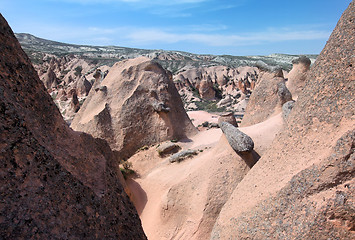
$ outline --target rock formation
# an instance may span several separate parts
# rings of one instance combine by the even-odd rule
[[[87,80],[85,76],[82,76],[77,82],[76,80],[75,88],[77,91],[77,95],[80,96],[87,96],[92,86],[92,84]]]
[[[71,125],[73,129],[89,133],[96,137],[106,139],[114,150],[121,152],[122,157],[128,157],[141,147],[146,145],[150,145],[170,139],[180,139],[195,134],[197,130],[193,126],[184,109],[179,95],[174,85],[170,75],[158,64],[151,61],[144,57],[131,60],[126,60],[115,64],[110,70],[105,79],[90,92],[88,97],[74,119]]]
[[[227,122],[221,122],[219,125],[222,131],[225,135],[230,145],[233,149],[235,152],[240,153],[250,152],[252,151],[254,147],[254,143],[252,139],[247,135],[239,130],[231,124]]]
[[[305,87],[288,118],[288,124],[274,141],[271,147],[238,185],[222,210],[211,234],[211,239],[265,239],[269,238],[286,239],[355,239],[354,209],[355,159],[354,150],[355,142],[354,135],[355,93],[354,68],[355,4],[353,0],[342,16],[324,48],[307,76]]]
[[[238,126],[235,116],[234,118],[234,113],[232,112],[227,112],[229,113],[220,114],[222,115],[218,118],[218,122],[219,126],[222,122],[226,122],[229,123],[235,127],[239,127]]]
[[[196,155],[198,154],[196,150],[186,149],[188,150],[184,150],[174,154],[171,157],[170,155],[169,161],[170,163],[179,162],[180,162],[189,157],[193,157],[191,156]]]
[[[80,107],[80,106],[76,92],[74,92],[72,96],[72,99],[70,104],[71,108],[72,111],[76,113],[77,112],[79,111]]]
[[[122,185],[124,183],[122,175],[116,165],[116,158],[106,142],[92,137],[84,133],[74,132],[67,126],[39,78],[37,74],[4,18],[0,14],[0,152],[0,179],[1,193],[0,224],[0,239],[105,239],[145,239],[137,213],[126,194]]]
[[[251,67],[243,66],[245,67],[232,68],[224,66],[214,66],[216,67],[192,68],[179,72],[174,75],[174,82],[182,98],[185,105],[185,109],[192,110],[198,109],[199,102],[205,100],[209,101],[212,100],[220,100],[216,107],[221,108],[225,108],[229,111],[235,111],[238,107],[238,103],[245,98],[245,94],[249,94],[253,88],[258,77],[259,71],[256,67]],[[198,96],[192,92],[196,89],[198,90]]]
[[[42,79],[42,80],[44,84],[47,89],[55,88],[58,84],[58,80],[52,68],[49,68],[46,73],[43,74]]]
[[[213,84],[212,80],[210,76],[207,77],[207,78],[200,81],[198,86],[198,90],[200,95],[202,99],[207,100],[212,100],[215,98],[215,94],[216,94],[214,89],[213,88]]]
[[[260,77],[257,82],[254,90],[249,99],[245,114],[241,123],[241,126],[248,126],[256,124],[264,121],[271,116],[281,112],[282,105],[286,102],[292,100],[292,96],[285,86],[285,80],[283,77],[283,73],[281,69],[274,69],[270,70],[261,68]]]
[[[157,147],[157,151],[160,157],[163,157],[169,154],[172,154],[178,152],[181,148],[178,144],[171,142],[165,142],[161,144]]]
[[[296,99],[302,91],[305,85],[305,82],[307,74],[310,68],[311,62],[311,60],[305,56],[300,56],[300,57],[292,61],[293,66],[291,71],[289,72],[287,76],[288,80],[286,83],[287,88],[289,89],[291,93],[294,97]]]
[[[296,102],[292,100],[287,102],[282,106],[282,115],[285,121],[288,117],[288,116],[292,110],[294,106],[295,103]]]

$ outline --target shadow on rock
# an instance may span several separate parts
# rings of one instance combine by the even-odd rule
[[[126,182],[131,192],[130,197],[131,200],[136,208],[137,211],[139,215],[141,214],[147,202],[147,195],[146,193],[140,185],[140,184],[133,179],[131,178],[130,178],[126,180]]]

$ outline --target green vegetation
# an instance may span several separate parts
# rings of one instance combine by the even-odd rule
[[[81,76],[82,74],[82,67],[81,66],[77,66],[74,70],[75,70],[75,74],[74,72],[75,76]]]
[[[218,108],[217,106],[217,102],[213,101],[203,101],[199,102],[195,102],[195,103],[198,108],[198,110],[203,110],[209,112],[223,112],[225,111],[225,107]]]
[[[218,83],[214,83],[213,86],[213,90],[214,88],[216,98],[221,99],[223,98],[222,94],[223,96],[223,93],[221,89],[220,90]]]
[[[132,175],[136,173],[135,172],[132,168],[132,166],[133,166],[131,162],[123,160],[121,160],[120,165],[120,170],[125,180],[126,179],[128,179],[126,178]]]
[[[57,92],[53,92],[51,95],[51,96],[54,102],[55,99],[56,100],[58,93]]]
[[[198,89],[193,87],[192,92],[194,97],[200,98],[200,95]]]
[[[85,98],[83,98],[79,100],[79,105],[82,106],[85,100]]]

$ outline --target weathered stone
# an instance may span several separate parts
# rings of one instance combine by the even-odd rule
[[[288,117],[288,116],[292,110],[294,106],[295,103],[296,102],[292,100],[287,102],[282,106],[282,115],[285,121]]]
[[[270,72],[266,72],[262,71],[259,78],[255,88],[249,99],[247,107],[243,118],[240,126],[244,127],[253,125],[264,121],[274,114],[281,111],[282,104],[286,101],[293,100],[289,93],[287,89],[284,85],[285,81],[282,71]]]
[[[235,127],[238,127],[238,124],[235,117],[234,118],[234,113],[232,112],[227,112],[229,113],[225,113],[221,115],[218,119],[218,123],[219,125],[223,122],[227,122],[231,124]]]
[[[292,61],[293,65],[292,69],[287,76],[288,79],[286,83],[287,88],[288,88],[296,100],[298,96],[302,91],[305,85],[305,81],[310,68],[311,62],[309,58],[305,56],[300,56],[299,58],[295,59]]]
[[[158,101],[152,103],[153,109],[157,112],[166,112],[166,113],[170,111],[170,108],[166,106],[163,102],[156,102]]]
[[[71,110],[75,112],[75,113],[79,111],[80,107],[79,101],[77,95],[75,91],[74,93],[71,100],[70,104],[71,108]]]
[[[184,150],[174,154],[171,157],[170,155],[169,162],[171,163],[175,162],[179,162],[185,159],[194,155],[197,155],[197,151],[195,150],[187,149],[189,150]]]
[[[161,144],[160,145],[157,149],[157,151],[160,156],[165,156],[169,154],[175,153],[181,149],[182,148],[178,145],[172,142],[165,142]]]
[[[292,96],[290,92],[287,88],[284,81],[280,82],[279,82],[277,86],[278,87],[277,96],[278,94],[279,103],[278,103],[281,108],[284,104],[285,103],[292,100]]]
[[[140,148],[145,145],[149,146],[167,140],[184,138],[196,134],[197,130],[192,124],[185,111],[180,97],[168,72],[157,63],[151,61],[145,57],[117,62],[110,70],[109,74],[105,77],[101,83],[97,83],[94,87],[100,89],[105,87],[106,91],[91,91],[87,98],[72,122],[71,127],[75,130],[87,132],[96,137],[107,140],[110,145],[114,150],[118,151],[123,158],[127,158],[131,156]]]
[[[207,76],[206,79],[201,80],[201,81],[198,88],[201,98],[207,100],[211,100],[215,98],[215,92],[213,88],[213,84],[212,80],[210,76]]]
[[[250,152],[252,151],[254,147],[254,143],[252,139],[249,136],[242,132],[231,124],[227,122],[221,122],[219,125],[221,129],[225,135],[231,147],[238,153]]]
[[[76,83],[77,95],[80,96],[87,96],[90,91],[90,90],[92,86],[90,82],[85,78],[85,76],[81,77]]]

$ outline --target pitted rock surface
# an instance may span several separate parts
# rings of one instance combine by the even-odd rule
[[[32,66],[27,56],[22,50],[12,31],[4,18],[0,14],[0,184],[1,188],[0,229],[0,239],[146,239],[137,213],[125,192],[121,182],[123,178],[115,163],[116,158],[106,142],[102,140],[95,139],[86,134],[74,132],[67,126]]]

